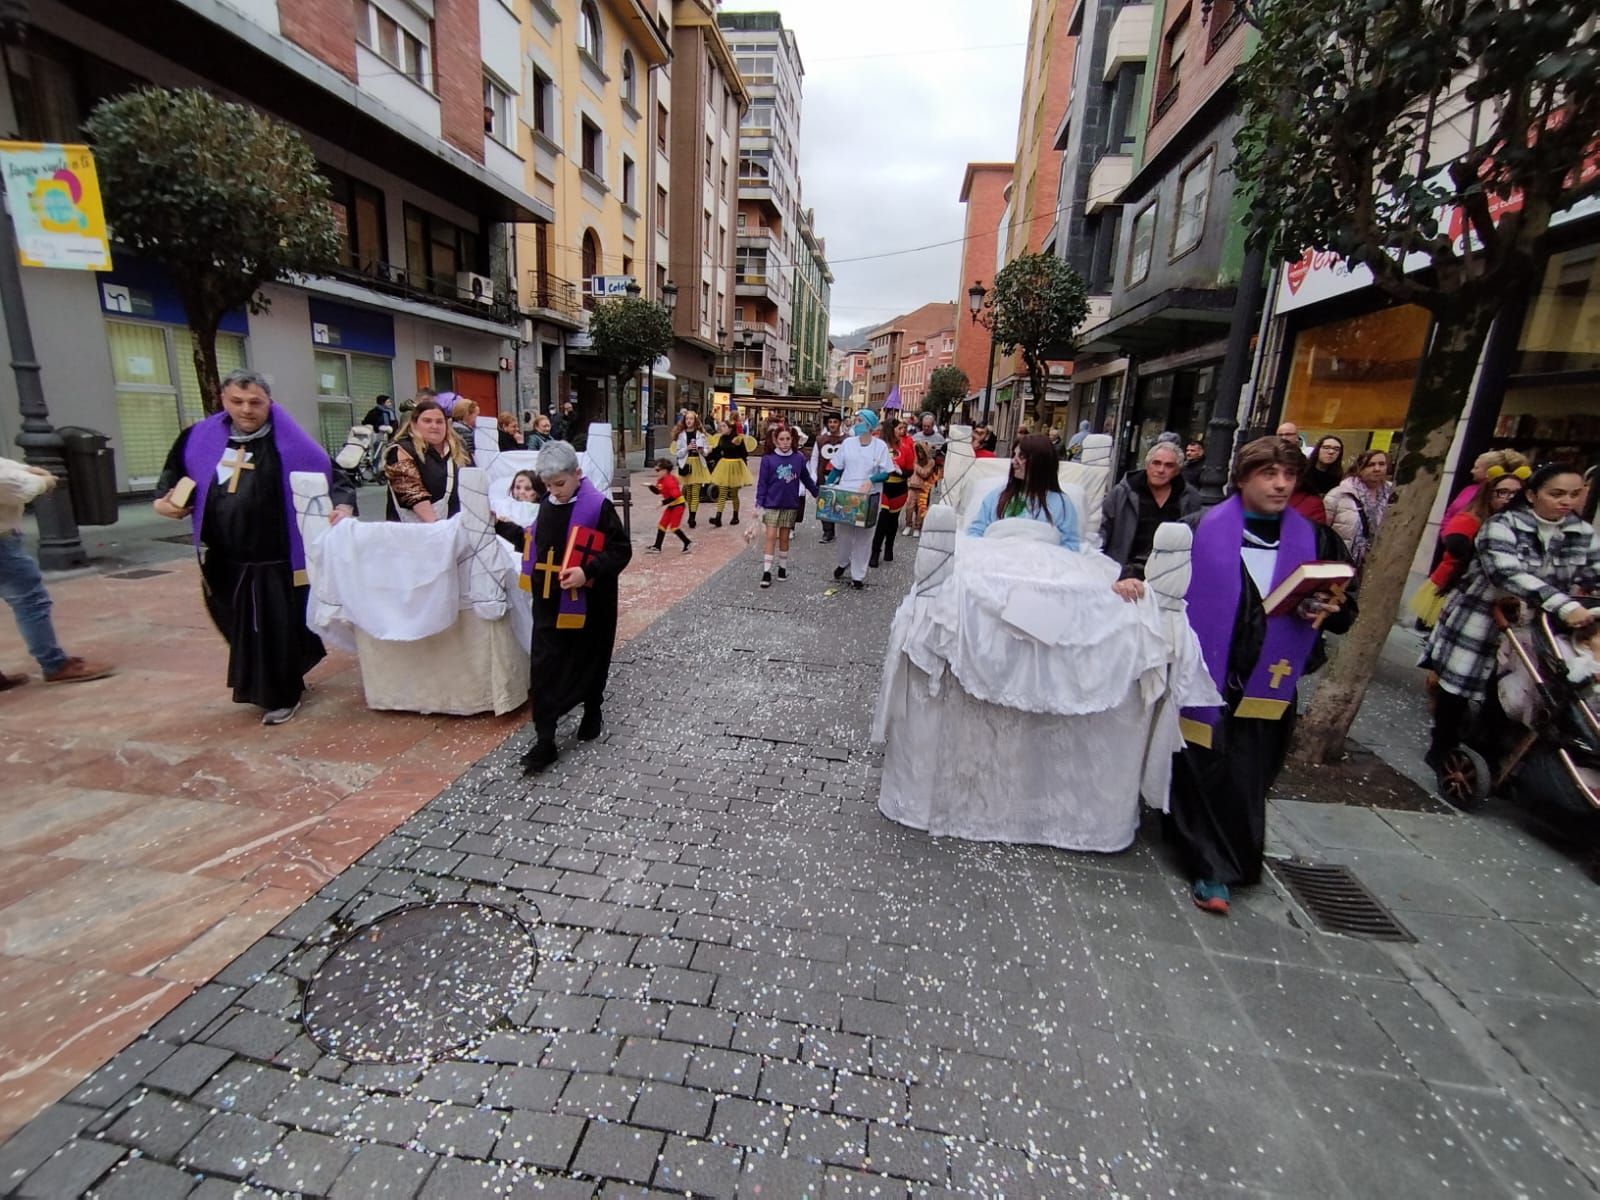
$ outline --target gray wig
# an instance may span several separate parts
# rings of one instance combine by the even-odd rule
[[[580,469],[577,454],[571,444],[565,441],[554,441],[546,444],[539,450],[536,462],[536,470],[541,479],[547,482],[560,475]]]

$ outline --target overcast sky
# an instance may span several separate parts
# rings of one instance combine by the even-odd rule
[[[795,32],[805,72],[800,152],[803,202],[816,210],[816,233],[825,238],[833,275],[831,330],[840,332],[883,321],[933,300],[958,300],[959,244],[867,261],[843,261],[962,237],[964,213],[958,197],[967,161],[1010,161],[1014,155],[1029,11],[1028,0],[724,0],[725,11],[780,10],[786,26]]]

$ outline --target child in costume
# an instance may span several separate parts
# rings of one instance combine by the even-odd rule
[[[649,485],[649,490],[661,496],[662,502],[662,511],[658,524],[655,543],[647,548],[647,552],[660,553],[666,536],[670,532],[676,535],[682,543],[682,553],[689,553],[692,543],[682,531],[681,527],[686,507],[682,488],[676,476],[674,463],[670,459],[662,458],[653,463],[658,476],[654,484]]]
[[[558,718],[582,704],[584,711],[577,733],[580,740],[593,740],[602,734],[602,705],[616,633],[618,612],[618,577],[631,559],[631,545],[612,503],[582,475],[574,448],[567,442],[549,442],[538,453],[537,472],[549,490],[532,527],[523,568],[523,585],[531,592],[533,629],[530,648],[531,708],[537,741],[521,758],[525,772],[532,774],[552,764],[559,754],[555,736]]]
[[[771,587],[775,547],[777,551],[777,575],[780,580],[787,579],[787,563],[791,536],[802,502],[800,491],[802,485],[815,496],[817,485],[806,464],[805,456],[794,448],[794,433],[786,427],[779,427],[772,435],[772,449],[760,460],[756,494],[756,509],[764,530],[765,539],[761,588]],[[746,537],[753,537],[753,527]]]
[[[829,481],[836,486],[863,494],[880,493],[894,466],[893,457],[884,442],[876,436],[879,419],[874,410],[862,409],[856,415],[851,438],[839,444],[833,457]],[[838,546],[838,562],[833,576],[837,581],[849,572],[853,589],[863,589],[874,530],[836,523],[835,530]]]
[[[673,432],[673,445],[679,480],[687,506],[689,528],[696,528],[696,513],[701,497],[701,488],[710,484],[711,476],[706,460],[709,449],[709,443],[698,413],[687,409]]]
[[[740,524],[740,489],[755,482],[748,467],[748,459],[751,452],[758,448],[754,439],[742,433],[736,424],[728,422],[712,451],[715,460],[710,479],[717,488],[716,515],[709,520],[710,525],[721,527],[724,506],[731,500],[733,513],[730,525]]]
[[[890,473],[883,483],[880,513],[872,539],[869,566],[875,568],[879,566],[880,553],[883,561],[893,562],[895,541],[902,513],[909,496],[908,481],[914,470],[914,443],[905,435],[906,423],[896,418],[889,421],[882,429],[882,440],[890,455],[892,462]]]
[[[907,479],[910,495],[904,510],[905,515],[904,530],[914,538],[920,537],[920,529],[928,507],[929,495],[937,469],[933,452],[927,442],[913,439],[914,462],[912,475]]]
[[[494,526],[498,535],[510,543],[520,552],[525,553],[527,529],[531,526],[535,513],[534,506],[544,497],[544,489],[533,471],[521,470],[514,475],[509,487],[509,496],[512,503],[506,512],[494,512]]]

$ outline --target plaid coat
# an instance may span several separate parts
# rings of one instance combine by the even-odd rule
[[[1574,590],[1594,591],[1600,583],[1600,538],[1593,527],[1575,516],[1568,516],[1546,546],[1539,538],[1539,523],[1530,509],[1518,507],[1498,514],[1483,523],[1476,540],[1476,554],[1458,590],[1451,596],[1427,642],[1419,665],[1437,673],[1442,688],[1467,699],[1482,700],[1495,666],[1499,635],[1492,612],[1496,601],[1512,596],[1553,614],[1574,600]]]

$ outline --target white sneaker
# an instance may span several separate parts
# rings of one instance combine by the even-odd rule
[[[914,539],[920,538],[920,529],[912,529],[910,536]]]
[[[265,726],[276,726],[289,722],[297,713],[300,706],[298,702],[292,706],[268,711],[262,716],[261,723]]]

